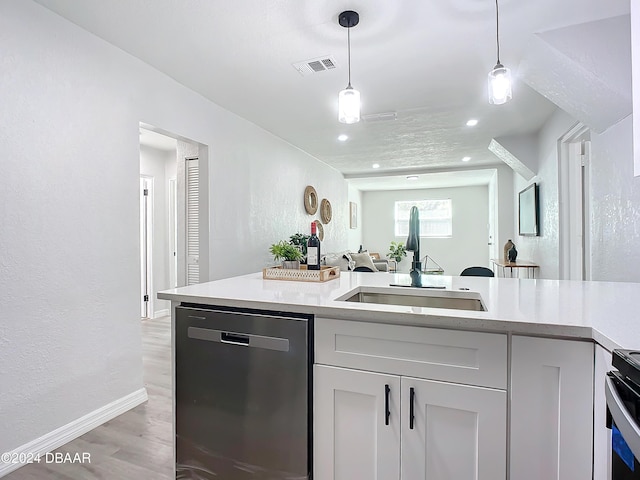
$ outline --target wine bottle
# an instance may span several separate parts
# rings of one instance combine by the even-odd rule
[[[317,236],[316,229],[316,223],[312,221],[311,226],[311,235],[307,241],[307,270],[320,270],[320,241]]]

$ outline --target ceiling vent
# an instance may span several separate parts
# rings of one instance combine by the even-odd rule
[[[379,113],[364,115],[362,115],[362,120],[366,122],[376,122],[396,120],[397,118],[397,112],[382,112],[384,113]]]
[[[325,56],[316,58],[299,62],[292,64],[293,66],[301,75],[306,76],[312,74],[317,73],[328,70],[335,69],[336,65],[335,59],[331,56]]]

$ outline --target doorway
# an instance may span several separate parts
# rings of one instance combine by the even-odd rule
[[[168,289],[208,280],[208,173],[207,165],[208,147],[145,124],[140,124],[140,176],[147,178],[151,185],[146,199],[142,198],[140,216],[141,222],[146,219],[146,229],[141,228],[141,312],[144,318],[156,318],[170,314],[170,302],[157,299],[157,292]],[[144,200],[148,209],[143,209]]]
[[[590,170],[590,130],[585,125],[578,123],[559,139],[559,207],[560,279],[577,280],[591,280],[590,204],[589,200]]]

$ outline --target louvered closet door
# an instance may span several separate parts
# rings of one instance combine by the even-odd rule
[[[194,159],[186,159],[186,260],[186,277],[187,275],[186,284],[189,285],[195,284],[200,282],[199,277],[199,173],[198,158]]]

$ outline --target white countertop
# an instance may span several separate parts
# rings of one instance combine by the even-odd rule
[[[340,278],[322,283],[274,280],[264,280],[261,272],[158,292],[158,298],[181,302],[309,313],[321,317],[480,331],[499,332],[593,340],[609,350],[617,348],[640,349],[640,283],[604,282],[587,282],[529,279],[469,277],[457,277],[430,275],[423,275],[423,285],[446,286],[445,291],[459,291],[465,289],[480,294],[487,311],[475,311],[358,303],[335,300],[360,287],[375,287],[386,290],[407,292],[408,288],[388,286],[410,282],[408,274],[341,272]],[[432,292],[443,291],[426,289]]]

